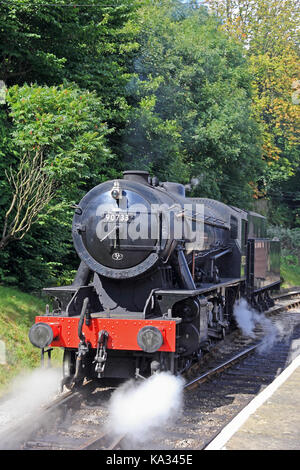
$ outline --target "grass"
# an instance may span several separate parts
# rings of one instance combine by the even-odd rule
[[[24,370],[32,369],[39,366],[40,362],[40,350],[31,344],[28,337],[28,332],[35,320],[35,316],[43,314],[45,310],[45,302],[37,297],[22,292],[17,289],[1,286],[0,287],[0,359],[2,358],[0,362],[0,395],[4,392],[7,385],[14,377]],[[54,359],[56,363],[61,357],[61,352],[60,350],[55,353]],[[2,356],[5,351],[5,363]]]
[[[280,265],[281,276],[284,280],[282,287],[286,288],[296,286],[300,286],[300,267],[298,257],[291,255],[281,256],[281,267]]]

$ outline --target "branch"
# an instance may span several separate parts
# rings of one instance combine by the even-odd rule
[[[36,221],[38,216],[54,197],[54,182],[45,171],[46,165],[43,158],[43,153],[38,150],[32,158],[29,153],[24,155],[20,161],[18,170],[15,173],[11,168],[6,174],[7,179],[12,190],[12,199],[9,207],[5,215],[2,234],[0,241],[0,250],[4,248],[12,239],[22,239]]]

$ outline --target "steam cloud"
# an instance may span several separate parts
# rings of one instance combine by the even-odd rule
[[[154,375],[142,382],[137,383],[131,379],[113,393],[109,406],[109,411],[110,417],[108,429],[116,435],[121,435],[126,434],[127,438],[134,442],[145,442],[155,430],[161,429],[165,425],[178,417],[182,409],[182,405],[184,380],[169,373],[162,372]]]
[[[283,326],[277,320],[276,324],[266,317],[263,313],[259,313],[250,307],[245,299],[242,299],[235,304],[233,313],[239,327],[244,335],[252,338],[256,338],[255,328],[258,326],[262,327],[263,335],[262,342],[258,349],[259,353],[265,352],[271,348],[276,341],[289,334],[289,332],[284,330]]]
[[[0,403],[0,434],[4,433],[6,429],[13,425],[17,425],[30,416],[34,416],[39,411],[40,407],[52,400],[58,394],[61,377],[61,371],[53,368],[47,369],[37,369],[30,373],[25,373],[18,376],[11,384],[10,389],[9,398]]]

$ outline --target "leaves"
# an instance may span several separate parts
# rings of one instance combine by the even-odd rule
[[[250,71],[252,75],[253,101],[252,109],[254,118],[259,124],[262,130],[263,141],[262,145],[263,157],[268,165],[263,178],[264,190],[270,192],[278,187],[278,183],[282,183],[296,173],[300,163],[299,154],[299,145],[297,135],[299,131],[299,112],[297,106],[297,101],[293,100],[293,86],[300,74],[298,46],[299,42],[299,17],[300,13],[299,4],[296,0],[209,0],[210,5],[215,12],[224,19],[220,28],[245,45],[250,65]]]
[[[54,179],[59,180],[61,185],[66,184],[71,185],[79,180],[93,177],[96,173],[91,173],[91,169],[112,156],[105,142],[105,137],[110,133],[105,120],[106,114],[100,100],[95,93],[81,90],[74,84],[64,85],[50,87],[34,85],[13,86],[9,90],[7,96],[7,102],[10,107],[9,115],[12,120],[12,136],[15,146],[22,152],[37,150],[43,152],[48,172]]]
[[[136,76],[131,85],[133,108],[129,115],[130,120],[122,135],[125,160],[149,169],[163,178],[176,179],[181,182],[186,182],[193,177],[198,178],[199,184],[194,189],[194,195],[201,194],[244,206],[248,204],[251,187],[247,184],[249,180],[257,178],[261,165],[257,126],[251,116],[251,104],[250,77],[242,48],[217,29],[220,23],[201,8],[179,7],[178,2],[168,1],[164,2],[150,2],[138,12],[141,28],[139,53],[134,63]],[[239,166],[239,175],[236,170],[237,161]]]
[[[70,230],[73,212],[69,205],[78,202],[87,190],[107,179],[119,177],[121,170],[130,168],[147,169],[164,180],[168,179],[190,184],[190,195],[211,197],[245,208],[250,207],[252,199],[267,194],[274,202],[270,212],[275,219],[299,225],[299,211],[295,194],[299,193],[299,159],[297,129],[299,124],[298,97],[299,64],[297,47],[299,34],[296,0],[208,0],[208,9],[194,1],[182,3],[178,0],[115,0],[111,6],[99,0],[88,0],[72,9],[67,0],[17,0],[0,3],[0,74],[8,86],[7,104],[0,108],[0,217],[3,223],[11,202],[11,191],[5,174],[11,166],[13,172],[17,172],[23,156],[43,152],[46,176],[57,184],[55,197],[39,215],[25,237],[1,253],[1,275],[22,284],[24,288],[38,287],[48,282],[63,283],[63,278],[70,280],[77,263],[77,256],[73,249]],[[273,208],[282,199],[289,202],[291,211]]]

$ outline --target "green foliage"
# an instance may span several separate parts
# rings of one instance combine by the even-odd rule
[[[139,46],[136,39],[138,28],[135,18],[136,11],[140,4],[139,0],[115,0],[109,5],[101,0],[86,0],[77,6],[68,0],[16,0],[12,2],[1,2],[0,7],[0,75],[9,87],[16,84],[35,83],[42,85],[59,85],[65,80],[76,83],[80,88],[95,91],[103,104],[112,127],[123,128],[130,107],[127,101],[128,92],[127,87],[132,75],[130,70],[132,58]]]
[[[94,89],[106,88],[117,81],[121,82],[126,71],[124,65],[126,56],[138,46],[134,40],[136,27],[132,21],[137,2],[130,0],[115,0],[113,5],[109,6],[100,0],[85,0],[81,6],[70,5],[69,0],[16,0],[12,2],[2,2],[0,6],[0,55],[5,59],[0,63],[1,78],[9,85],[26,81],[53,84],[61,83],[63,79],[74,80],[81,86],[85,88],[90,86]],[[110,97],[116,98],[116,90],[113,86]]]
[[[25,153],[33,154],[37,149],[42,152],[47,163],[47,171],[55,183],[56,190],[55,197],[45,212],[39,216],[30,233],[25,239],[8,247],[7,252],[1,255],[2,264],[0,278],[12,285],[18,285],[24,289],[36,290],[49,282],[53,284],[60,281],[56,277],[64,276],[70,277],[69,272],[77,267],[78,259],[73,248],[71,238],[71,225],[73,213],[72,207],[84,194],[88,189],[114,174],[110,169],[113,161],[113,156],[107,145],[106,138],[110,131],[105,121],[106,114],[101,102],[95,93],[80,89],[74,84],[68,84],[52,87],[26,84],[21,87],[17,85],[10,88],[7,94],[8,115],[10,120],[6,133],[6,151],[2,150],[1,162],[3,167],[2,180],[4,198],[0,199],[0,218],[6,210],[11,191],[5,178],[4,170],[10,166],[17,167],[19,158]]]
[[[281,202],[280,196],[278,193],[275,197],[269,200],[268,209],[268,219],[271,224],[289,227],[293,225],[293,216],[292,212],[288,209],[287,205]]]
[[[145,166],[161,175],[184,182],[192,177],[198,178],[199,183],[194,190],[194,195],[204,195],[221,199],[225,202],[247,206],[252,189],[249,183],[255,182],[261,169],[259,131],[251,116],[251,78],[247,70],[247,64],[241,47],[218,30],[218,20],[208,15],[204,9],[178,8],[178,2],[168,1],[162,3],[153,1],[141,8],[139,21],[141,26],[139,53],[135,61],[136,78],[131,83],[134,106],[130,116],[130,122],[123,135],[125,160]]]
[[[76,181],[89,178],[94,175],[98,165],[102,165],[111,154],[105,143],[105,136],[109,133],[105,122],[106,114],[101,102],[95,93],[81,90],[74,84],[56,86],[51,87],[25,84],[21,87],[16,85],[10,88],[7,94],[7,103],[9,107],[9,115],[12,120],[12,137],[14,146],[19,153],[33,152],[37,149],[41,151],[49,164],[48,171],[62,185],[71,184]],[[91,175],[92,166],[95,170]]]
[[[178,180],[184,182],[187,178],[187,173],[181,152],[181,136],[179,131],[177,121],[169,119],[162,119],[159,114],[155,112],[155,105],[156,99],[155,95],[141,97],[138,107],[133,109],[130,115],[130,122],[123,135],[124,166],[132,168],[146,169],[163,180]]]
[[[0,222],[3,218],[11,199],[11,191],[4,172],[10,167],[17,169],[23,152],[33,155],[39,149],[47,162],[47,172],[56,183],[56,196],[23,240],[9,244],[5,251],[0,251],[0,279],[11,285],[18,285],[27,290],[36,290],[48,284],[69,284],[79,263],[71,239],[72,204],[77,203],[89,189],[107,179],[119,176],[123,168],[147,169],[162,180],[174,180],[184,183],[192,182],[190,195],[211,197],[245,208],[251,207],[251,197],[259,182],[264,190],[267,184],[274,202],[270,213],[274,222],[297,225],[298,204],[290,205],[291,195],[299,193],[299,177],[292,180],[291,174],[296,172],[299,158],[296,143],[293,139],[296,107],[288,105],[290,84],[285,80],[287,67],[289,79],[294,76],[295,50],[290,46],[282,52],[279,19],[273,15],[269,17],[265,0],[257,2],[239,0],[232,11],[233,1],[209,0],[212,6],[218,4],[221,8],[217,16],[209,14],[206,8],[197,6],[197,2],[182,3],[178,0],[116,0],[110,5],[99,0],[87,0],[80,5],[71,6],[68,0],[16,0],[0,3],[0,74],[8,86],[7,105],[0,108]],[[283,44],[294,43],[295,21],[287,14],[281,30],[294,33],[284,36]],[[230,19],[235,19],[238,11],[241,16],[234,28]],[[247,58],[249,50],[254,58],[250,63]],[[285,4],[290,7],[295,0],[288,0]],[[220,21],[228,12],[230,17]],[[269,157],[263,162],[262,154]],[[248,49],[242,48],[246,40]]]
[[[280,270],[283,281],[282,287],[300,286],[300,229],[298,228],[291,229],[281,226],[269,226],[267,235],[271,238],[276,238],[280,240],[281,244],[281,249]]]
[[[299,259],[294,257],[293,255],[287,255],[285,256],[281,256],[280,266],[281,274],[283,281],[282,287],[286,288],[296,286],[300,286],[300,270]]]
[[[261,175],[258,187],[258,196],[268,196],[273,201],[272,222],[276,224],[285,221],[290,227],[298,225],[297,215],[300,213],[298,196],[293,197],[291,186],[295,187],[296,176],[298,183],[294,191],[299,191],[299,170],[300,166],[299,151],[299,80],[299,22],[300,16],[299,2],[295,0],[227,0],[208,0],[211,9],[217,13],[221,19],[220,28],[243,45],[249,60],[249,66],[252,76],[253,101],[252,106],[254,119],[260,124],[262,132],[262,155],[267,165]],[[284,211],[291,213],[291,217],[284,217]],[[279,210],[275,209],[280,204]],[[287,196],[286,191],[291,192]]]
[[[281,249],[283,254],[286,255],[300,256],[300,229],[298,228],[290,229],[285,227],[279,226],[270,226],[268,229],[268,236],[272,238],[278,238],[281,242]]]
[[[282,176],[276,187],[269,190],[270,204],[270,213],[269,220],[274,225],[281,225],[289,227],[300,227],[300,166],[295,174],[295,175],[286,179]]]

